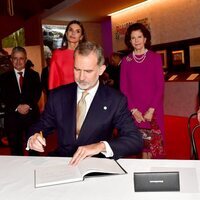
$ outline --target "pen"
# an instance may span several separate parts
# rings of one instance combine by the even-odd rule
[[[40,131],[40,135],[42,138],[43,140],[43,135],[42,131]]]
[[[44,140],[43,133],[41,130],[39,133],[42,139],[43,140]],[[46,145],[42,144],[43,147]]]

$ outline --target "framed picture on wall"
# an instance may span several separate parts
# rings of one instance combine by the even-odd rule
[[[184,55],[184,50],[179,50],[175,51],[172,51],[172,63],[174,66],[179,65],[185,64]]]
[[[163,65],[163,69],[166,69],[167,67],[167,51],[165,50],[164,50],[155,51],[161,55]]]
[[[191,45],[193,46],[189,46],[190,60],[190,67],[200,67],[200,45]]]

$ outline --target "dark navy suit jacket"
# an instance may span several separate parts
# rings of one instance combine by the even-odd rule
[[[16,129],[22,128],[23,129],[21,126],[27,127],[31,124],[36,121],[40,115],[38,104],[41,94],[41,86],[39,74],[35,71],[31,69],[26,68],[25,71],[23,85],[21,94],[18,85],[16,76],[14,70],[5,73],[1,75],[0,82],[2,88],[1,89],[1,97],[4,104],[5,102],[5,122],[6,130],[8,130],[12,132],[16,132]],[[28,104],[31,108],[30,112],[26,115],[22,115],[17,112],[16,113],[16,109],[19,104]]]
[[[103,141],[107,141],[114,152],[114,158],[117,159],[126,156],[140,153],[142,149],[142,140],[141,135],[134,125],[130,112],[127,107],[127,101],[124,95],[118,91],[110,87],[106,86],[100,84],[95,95],[81,129],[80,134],[78,139],[76,139],[76,115],[77,93],[77,86],[75,82],[58,88],[51,91],[44,111],[39,122],[30,129],[30,136],[39,131],[43,131],[46,137],[52,130],[57,129],[58,135],[58,147],[55,154],[57,156],[72,156],[79,146],[86,145]],[[119,133],[118,137],[113,138],[113,134],[114,127],[118,129]]]

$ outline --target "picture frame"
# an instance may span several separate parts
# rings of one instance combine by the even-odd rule
[[[172,51],[172,62],[173,66],[181,65],[185,64],[184,54],[184,50],[175,50],[177,51]]]
[[[199,57],[200,53],[200,44],[196,45],[193,45],[189,46],[190,63],[190,67],[200,67],[200,55]]]
[[[160,50],[156,51],[156,52],[161,55],[161,57],[163,65],[162,67],[164,68],[162,69],[166,69],[167,67],[167,51],[165,50]]]

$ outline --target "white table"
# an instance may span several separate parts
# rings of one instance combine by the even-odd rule
[[[14,199],[24,200],[90,200],[153,200],[157,199],[162,200],[195,200],[200,199],[200,185],[198,182],[200,179],[200,161],[184,160],[156,160],[122,159],[118,160],[120,164],[124,167],[128,174],[122,175],[86,178],[84,181],[67,184],[58,185],[34,189],[34,169],[43,166],[56,165],[66,163],[70,158],[28,157],[6,156],[0,156],[0,199],[5,200],[16,200]],[[133,172],[168,170],[172,170],[176,169],[180,170],[181,190],[180,192],[134,192],[133,177]]]

